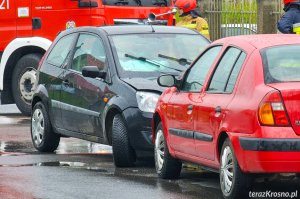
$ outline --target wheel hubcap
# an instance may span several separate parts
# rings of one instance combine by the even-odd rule
[[[32,117],[32,134],[33,140],[36,146],[39,146],[41,143],[43,139],[44,135],[44,119],[42,111],[40,109],[36,109],[33,114]]]
[[[230,147],[228,146],[226,146],[222,155],[221,160],[221,170],[220,174],[221,186],[223,192],[228,193],[231,191],[232,187],[233,179],[234,175],[233,170],[233,155]]]
[[[37,82],[36,74],[36,70],[32,68],[31,68],[28,70],[21,76],[19,85],[22,98],[27,102],[30,102],[32,99],[33,95],[33,91],[35,90]]]
[[[165,148],[165,142],[162,130],[159,130],[157,133],[155,143],[155,156],[157,168],[159,170],[161,170],[163,165],[164,160]]]

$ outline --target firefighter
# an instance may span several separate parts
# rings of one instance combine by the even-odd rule
[[[178,8],[178,12],[181,18],[181,21],[177,22],[176,25],[177,26],[181,26],[197,30],[200,33],[209,39],[210,39],[207,21],[201,17],[200,16],[196,9],[197,3],[196,5],[196,0],[174,0],[174,3],[177,8]]]
[[[286,34],[290,34],[299,33],[298,29],[299,29],[298,25],[300,25],[297,23],[300,23],[300,0],[283,0],[284,5],[284,9],[285,13],[284,14],[279,21],[277,25],[280,32]]]

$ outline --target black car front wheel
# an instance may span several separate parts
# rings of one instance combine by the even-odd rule
[[[31,135],[33,144],[36,149],[41,152],[52,152],[56,150],[59,144],[60,140],[60,136],[57,134],[53,132],[50,120],[45,108],[44,104],[41,102],[39,102],[35,104],[35,105],[32,112],[31,123]]]
[[[112,147],[113,153],[114,163],[116,167],[129,167],[133,166],[136,161],[136,155],[134,150],[130,144],[129,140],[128,131],[123,118],[120,114],[116,114],[113,120],[112,131]]]

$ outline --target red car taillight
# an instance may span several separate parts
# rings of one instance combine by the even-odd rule
[[[265,96],[260,104],[258,114],[261,125],[278,126],[290,126],[290,124],[282,98],[279,92],[278,91],[274,91],[269,93]]]

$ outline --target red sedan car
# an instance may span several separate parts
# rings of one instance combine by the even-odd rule
[[[199,164],[216,171],[220,172],[220,181],[222,193],[225,198],[237,198],[247,193],[251,184],[251,173],[300,173],[300,37],[296,35],[253,35],[224,38],[213,42],[194,62],[179,81],[172,75],[163,75],[157,80],[161,86],[170,87],[162,94],[157,105],[153,120],[153,141],[155,145],[155,162],[158,175],[163,178],[177,178],[180,174],[182,160]]]

